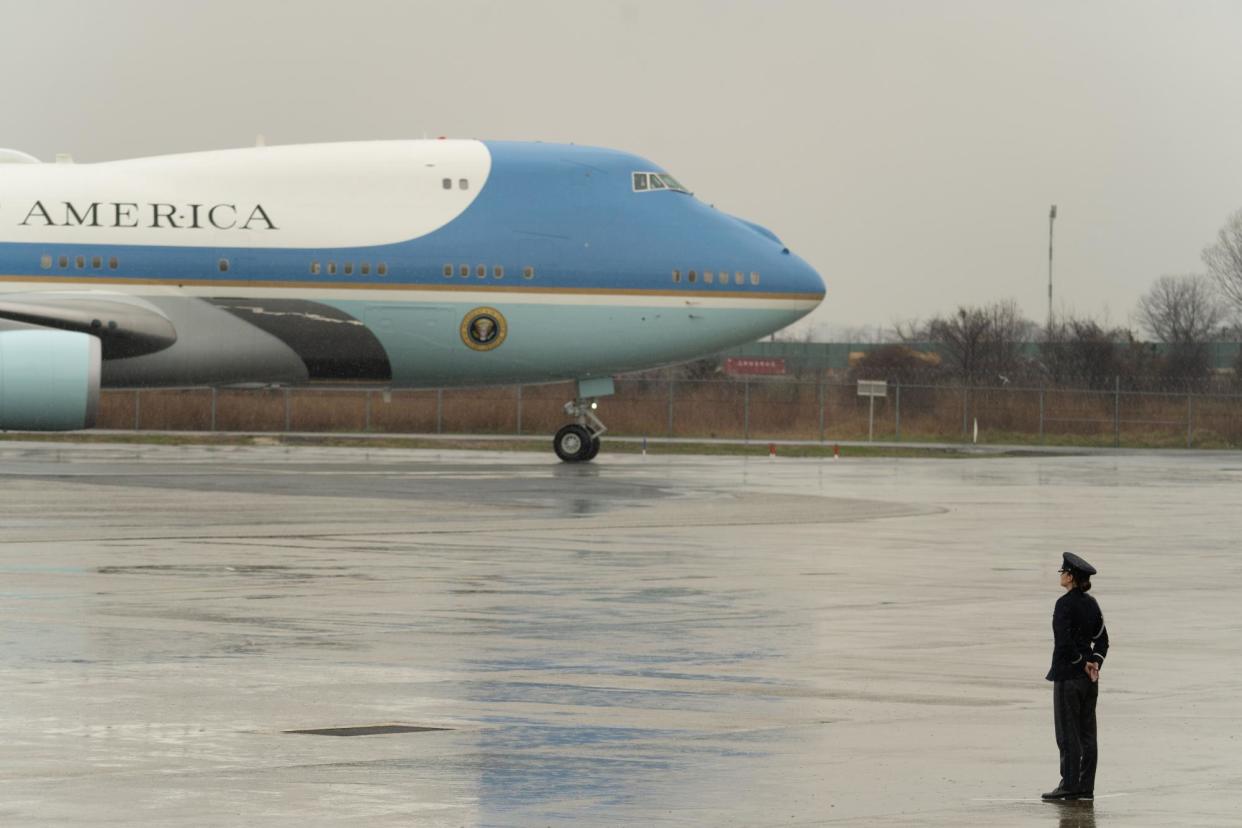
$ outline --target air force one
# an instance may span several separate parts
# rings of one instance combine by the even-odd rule
[[[101,387],[355,382],[407,388],[576,381],[577,398],[566,403],[567,424],[554,436],[554,450],[567,463],[594,459],[604,425],[594,412],[596,398],[612,394],[614,374],[682,362],[752,340],[787,326],[817,307],[826,290],[818,274],[768,230],[705,205],[662,168],[634,155],[606,149],[542,143],[418,140],[259,147],[87,164],[43,163],[21,152],[0,149],[0,429],[67,430],[92,427]]]

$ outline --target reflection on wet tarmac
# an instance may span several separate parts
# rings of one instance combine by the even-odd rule
[[[71,448],[0,444],[0,715],[0,821],[5,824],[420,825],[1096,825],[1230,825],[1242,758],[1231,740],[1242,694],[1242,666],[1233,655],[1242,560],[1236,553],[1242,477],[1209,454],[960,460],[778,461],[719,458],[606,457],[592,467],[566,467],[541,455],[315,449]],[[1039,803],[1036,793],[1057,770],[1046,670],[1060,550],[1077,549],[1102,570],[1096,581],[1115,641],[1100,699],[1101,763],[1096,803]],[[286,734],[354,727],[352,739]]]
[[[1085,801],[1076,801],[1074,802],[1057,802],[1051,803],[1058,813],[1058,828],[1096,828],[1095,808],[1093,802]]]

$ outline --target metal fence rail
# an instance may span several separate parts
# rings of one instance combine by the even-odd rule
[[[614,435],[746,439],[961,441],[1130,446],[1242,447],[1242,394],[1126,390],[1118,382],[1112,390],[927,385],[890,383],[884,397],[859,397],[855,384],[780,380],[672,380],[620,379],[615,395],[601,400],[600,414]],[[419,390],[391,390],[349,387],[106,389],[101,398],[99,425],[104,428],[146,430],[411,433],[550,434],[564,422],[562,406],[573,394],[572,384]]]

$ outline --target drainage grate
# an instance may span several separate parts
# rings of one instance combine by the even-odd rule
[[[301,734],[345,737],[410,733],[451,730],[452,728],[391,724],[360,726],[288,730],[283,732],[287,734]]]

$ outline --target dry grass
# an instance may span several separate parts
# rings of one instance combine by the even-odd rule
[[[1071,390],[987,389],[906,386],[875,402],[874,439],[953,442],[969,439],[977,420],[981,441],[1081,445],[1186,446],[1188,431],[1194,446],[1242,447],[1242,397],[1100,392]],[[466,389],[383,392],[363,389],[220,389],[215,395],[214,429],[220,431],[527,434],[550,434],[566,422],[562,407],[573,394],[572,383],[554,385]],[[677,382],[624,380],[617,382],[617,395],[602,400],[600,414],[613,435],[683,438],[841,440],[867,439],[869,402],[851,386],[785,382]],[[208,389],[103,391],[98,424],[105,429],[212,430],[212,392]]]

